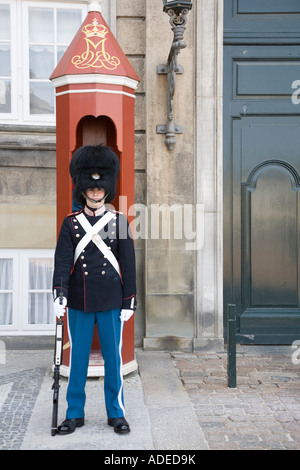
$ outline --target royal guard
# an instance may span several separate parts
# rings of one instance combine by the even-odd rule
[[[116,191],[116,185],[120,167],[117,155],[109,148],[103,145],[92,146],[86,145],[75,151],[71,160],[69,169],[74,186],[74,198],[84,208],[69,215],[63,221],[56,246],[53,282],[54,304],[54,312],[57,317],[63,316],[66,306],[68,310],[68,330],[71,347],[69,379],[67,391],[67,400],[68,406],[65,420],[58,428],[58,434],[69,434],[84,425],[85,390],[90,352],[95,324],[96,322],[104,361],[104,392],[108,423],[116,432],[121,434],[130,432],[130,427],[125,418],[125,411],[123,395],[122,352],[122,336],[124,323],[132,316],[136,307],[136,278],[134,244],[126,216],[109,208],[105,204],[113,201]],[[62,305],[58,298],[62,289],[64,299]]]

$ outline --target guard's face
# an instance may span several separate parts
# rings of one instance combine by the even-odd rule
[[[101,207],[104,203],[104,200],[105,192],[103,188],[89,188],[86,192],[86,196],[89,198],[88,203],[88,205],[92,208],[97,208]]]

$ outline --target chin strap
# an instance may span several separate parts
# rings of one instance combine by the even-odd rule
[[[90,198],[83,192],[81,193],[84,198],[89,201],[93,203],[99,203],[103,201],[108,197],[110,193],[106,194],[105,196],[98,200],[95,200]]]

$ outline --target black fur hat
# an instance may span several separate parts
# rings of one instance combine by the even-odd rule
[[[74,152],[70,164],[69,170],[74,186],[74,199],[82,205],[85,205],[85,199],[82,193],[85,193],[87,189],[91,189],[96,187],[100,189],[104,188],[106,197],[105,201],[108,203],[112,202],[116,193],[116,185],[120,167],[119,159],[115,153],[109,148],[101,144],[94,146],[88,145],[81,147]]]

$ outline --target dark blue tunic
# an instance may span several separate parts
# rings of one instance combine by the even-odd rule
[[[134,245],[129,225],[125,214],[113,212],[114,218],[98,233],[115,256],[120,266],[121,278],[115,269],[91,240],[80,254],[74,266],[74,253],[77,245],[86,233],[75,217],[82,212],[92,226],[108,211],[99,216],[89,215],[83,210],[71,214],[64,219],[58,239],[55,254],[55,261],[53,281],[53,287],[54,299],[58,296],[62,286],[63,294],[67,299],[67,307],[88,312],[95,312],[121,308],[127,309],[136,307],[136,274]]]

